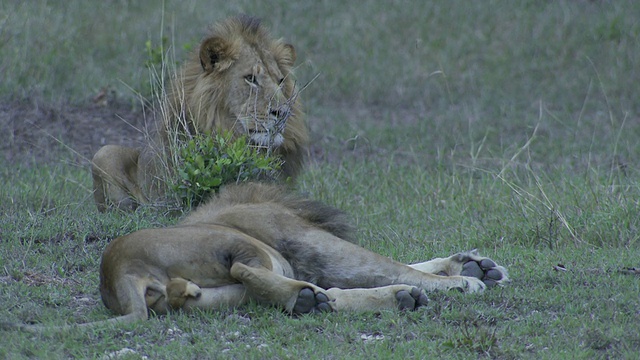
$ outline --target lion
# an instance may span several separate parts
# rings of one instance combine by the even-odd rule
[[[120,316],[100,322],[74,325],[84,327],[107,323],[124,323],[147,319],[150,313],[163,314],[176,309],[222,309],[240,306],[251,301],[261,305],[276,306],[291,314],[323,312],[364,311],[391,309],[413,310],[428,303],[427,291],[458,289],[471,293],[484,291],[488,287],[503,285],[509,281],[506,269],[473,250],[416,264],[405,265],[356,245],[353,235],[353,229],[344,213],[332,207],[294,194],[283,185],[260,183],[247,183],[239,185],[229,185],[175,226],[140,230],[115,239],[105,248],[100,265],[100,293],[104,305]],[[39,330],[43,328],[33,325],[14,325],[25,330]]]
[[[254,146],[270,149],[283,160],[282,178],[294,180],[301,170],[305,157],[309,136],[292,71],[296,56],[294,47],[280,39],[275,41],[258,19],[247,16],[238,16],[226,20],[213,27],[209,35],[200,43],[198,51],[192,54],[172,82],[161,111],[161,120],[150,143],[140,149],[108,144],[97,151],[92,160],[92,172],[95,202],[99,211],[103,212],[111,207],[129,210],[143,204],[162,202],[166,192],[166,180],[174,157],[172,143],[184,141],[178,134],[216,133],[229,132],[237,136],[246,136]]]

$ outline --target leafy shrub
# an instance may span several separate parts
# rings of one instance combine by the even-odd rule
[[[185,207],[195,207],[225,184],[246,182],[252,180],[276,180],[281,174],[282,159],[277,156],[249,144],[245,136],[234,140],[229,132],[220,134],[210,135],[200,134],[179,146],[178,151],[179,155],[177,169],[178,180],[173,187]]]

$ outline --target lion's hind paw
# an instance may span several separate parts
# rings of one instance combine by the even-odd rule
[[[323,312],[331,312],[332,308],[329,302],[329,298],[324,293],[320,292],[316,293],[310,288],[307,287],[300,290],[299,294],[293,309],[294,314],[312,313]]]
[[[410,291],[406,290],[401,290],[397,292],[395,296],[400,310],[414,310],[421,306],[426,306],[428,303],[428,299],[424,292],[417,287],[413,287]]]

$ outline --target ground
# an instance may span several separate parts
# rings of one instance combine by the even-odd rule
[[[146,115],[140,104],[120,102],[80,105],[61,104],[55,105],[41,103],[37,101],[2,101],[0,105],[0,146],[1,156],[8,164],[27,163],[33,160],[39,163],[57,161],[60,153],[52,150],[57,148],[64,152],[67,147],[68,155],[64,159],[74,159],[81,164],[86,164],[100,147],[106,144],[140,145],[146,136],[137,129],[144,129]]]
[[[147,138],[145,128],[154,122],[153,111],[139,103],[116,100],[108,102],[88,103],[81,105],[44,103],[37,100],[24,100],[20,101],[0,100],[0,156],[8,165],[36,163],[49,163],[58,161],[62,158],[66,161],[73,160],[82,165],[88,165],[95,152],[104,145],[113,144],[137,147],[145,143]],[[344,141],[344,148],[358,154],[357,143],[364,140],[352,139],[335,139],[318,136],[319,131],[312,126],[312,144],[309,155],[314,159],[335,160],[336,153],[330,157],[324,148],[325,142]],[[324,124],[315,127],[330,126],[322,119],[314,119]]]

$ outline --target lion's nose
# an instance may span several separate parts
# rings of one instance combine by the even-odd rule
[[[282,119],[288,117],[289,115],[289,109],[286,107],[281,107],[283,106],[276,108],[271,110],[271,115],[278,119]]]

